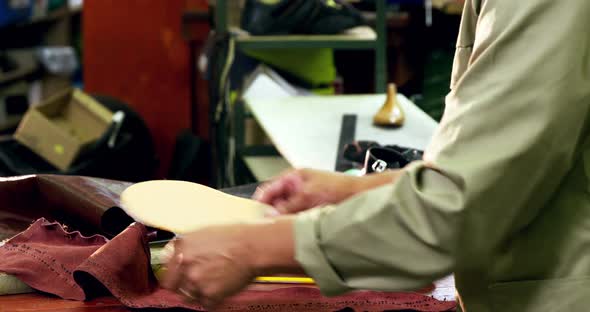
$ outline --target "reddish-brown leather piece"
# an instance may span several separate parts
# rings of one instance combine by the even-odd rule
[[[134,223],[110,241],[101,236],[84,237],[78,232],[67,232],[60,224],[40,219],[22,233],[5,242],[0,249],[0,271],[14,275],[34,288],[66,299],[86,300],[103,295],[106,290],[128,307],[137,308],[184,308],[197,311],[204,310],[198,304],[188,302],[173,292],[160,288],[151,270],[148,242],[148,231],[142,224]],[[323,297],[316,287],[298,287],[280,288],[270,285],[259,285],[242,292],[227,301],[220,311],[334,311],[348,307],[362,311],[405,310],[426,311],[449,311],[454,309],[456,303],[440,301],[415,293],[353,292],[342,296],[330,298]]]

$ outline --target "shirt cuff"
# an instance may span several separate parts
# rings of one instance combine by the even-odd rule
[[[332,206],[326,206],[328,207],[316,208],[300,213],[296,216],[294,228],[295,234],[295,258],[309,276],[313,278],[323,294],[327,296],[335,296],[351,290],[345,283],[329,262],[320,245],[319,231],[318,227],[322,214],[335,207]]]

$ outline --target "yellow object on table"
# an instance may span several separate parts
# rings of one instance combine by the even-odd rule
[[[263,276],[255,278],[254,282],[259,283],[269,283],[290,284],[315,284],[315,282],[312,278],[306,277],[296,277],[276,276]]]

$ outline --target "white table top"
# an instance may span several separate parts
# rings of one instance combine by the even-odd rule
[[[394,144],[402,146],[423,149],[427,146],[437,126],[436,122],[403,95],[398,95],[398,100],[406,115],[405,125],[397,129],[389,129],[379,128],[372,125],[372,117],[385,102],[385,95],[348,95],[344,96],[288,96],[276,98],[247,98],[246,102],[255,117],[279,151],[294,168],[309,168],[333,171],[335,167],[337,150],[343,114],[357,114],[356,140],[369,140],[376,141],[383,145]]]

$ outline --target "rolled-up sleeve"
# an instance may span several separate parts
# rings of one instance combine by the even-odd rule
[[[325,294],[333,295],[353,289],[400,290],[416,289],[435,278],[450,272],[452,265],[452,232],[446,229],[458,219],[456,215],[461,207],[461,191],[456,187],[462,183],[453,183],[444,176],[424,167],[423,163],[414,163],[396,183],[384,186],[359,195],[339,205],[319,208],[300,214],[296,220],[296,257],[309,275],[313,276]]]
[[[425,155],[424,161],[410,164],[394,183],[360,194],[340,204],[311,210],[297,215],[295,225],[296,257],[307,273],[315,278],[325,295],[335,295],[352,289],[403,290],[417,288],[462,266],[485,266],[493,250],[532,221],[551,198],[578,155],[579,149],[588,134],[588,110],[590,102],[590,23],[587,15],[590,10],[590,0],[481,1],[482,5],[473,5],[473,0],[467,6],[477,7],[475,39],[467,67],[455,83],[447,99],[444,117]]]

